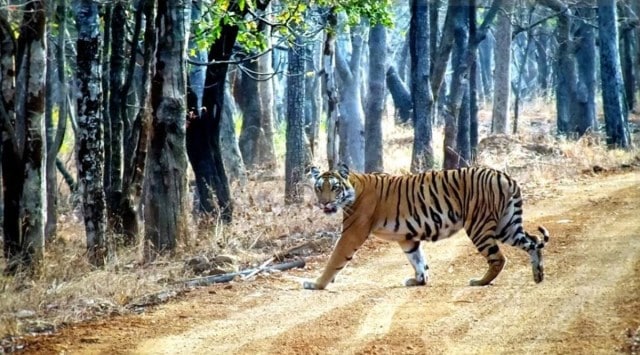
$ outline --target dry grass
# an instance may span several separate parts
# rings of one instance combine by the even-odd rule
[[[284,187],[281,166],[278,179],[267,181],[250,180],[246,186],[234,188],[235,204],[234,222],[224,227],[214,221],[189,223],[189,239],[183,241],[174,256],[157,259],[152,265],[142,265],[140,249],[119,251],[117,256],[104,269],[96,270],[86,263],[84,255],[83,229],[79,220],[70,208],[61,216],[59,240],[47,248],[44,274],[36,279],[25,277],[0,277],[0,337],[53,329],[58,326],[116,313],[128,312],[132,301],[144,295],[173,287],[173,282],[195,275],[193,271],[185,267],[185,260],[200,254],[210,259],[215,255],[230,254],[236,262],[231,268],[242,268],[259,263],[273,253],[305,240],[322,237],[329,242],[312,252],[327,252],[339,229],[339,217],[328,217],[313,209],[310,193],[306,194],[304,203],[293,206],[283,205]],[[542,197],[552,184],[564,179],[575,179],[597,166],[608,169],[637,159],[638,151],[607,150],[599,136],[590,135],[575,141],[553,139],[554,116],[549,104],[540,101],[526,106],[520,120],[521,134],[510,137],[491,137],[482,139],[477,163],[508,171],[519,180],[528,196]],[[394,173],[407,173],[411,157],[412,130],[405,127],[396,127],[388,116],[384,121],[386,171]],[[480,113],[480,137],[487,137],[490,125],[490,110],[482,109]],[[439,162],[442,156],[442,128],[434,130],[434,151]],[[635,123],[640,123],[640,117],[632,117]],[[325,160],[321,157],[317,157],[317,164]]]

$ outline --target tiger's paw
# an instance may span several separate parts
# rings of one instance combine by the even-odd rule
[[[419,286],[423,286],[427,284],[425,278],[406,278],[404,282],[404,286],[408,287]]]
[[[310,281],[304,281],[302,284],[302,285],[304,289],[313,290],[320,290],[324,289],[324,287],[320,287],[316,282]]]
[[[484,280],[480,279],[470,279],[469,284],[471,286],[484,286],[489,284],[489,282],[485,282]]]

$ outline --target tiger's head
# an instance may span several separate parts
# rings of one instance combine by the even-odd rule
[[[356,194],[355,189],[349,181],[349,169],[345,164],[341,164],[337,170],[322,172],[315,166],[309,168],[309,175],[317,200],[317,206],[322,209],[325,214],[331,214],[336,213],[339,208],[343,208],[351,204],[355,201]]]

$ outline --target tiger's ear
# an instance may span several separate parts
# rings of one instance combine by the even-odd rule
[[[349,173],[349,168],[346,164],[342,163],[340,163],[338,167],[338,173],[340,174],[342,178],[347,179],[348,179]]]
[[[306,173],[310,181],[313,183],[317,180],[321,173],[319,169],[315,166],[310,166],[306,168]]]

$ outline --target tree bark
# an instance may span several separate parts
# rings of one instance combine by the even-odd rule
[[[79,187],[82,198],[83,211],[89,261],[96,266],[102,266],[107,258],[108,248],[106,237],[106,205],[103,185],[104,179],[104,148],[102,118],[101,116],[102,98],[101,74],[102,74],[99,12],[97,3],[91,0],[80,0],[76,6],[76,25],[78,33],[77,46],[77,80],[79,84],[79,95],[77,101],[77,118],[78,130],[76,134],[76,147]]]
[[[434,155],[432,145],[432,118],[433,102],[430,78],[430,54],[429,31],[430,27],[429,20],[429,0],[411,0],[410,40],[411,72],[411,92],[413,107],[414,140],[412,153],[411,172],[416,173],[423,172],[434,167]]]
[[[443,114],[445,118],[445,124],[443,154],[444,158],[443,167],[447,169],[459,168],[460,153],[457,146],[458,128],[458,121],[466,118],[468,122],[468,100],[466,107],[462,106],[463,97],[468,85],[468,74],[466,64],[469,49],[468,22],[468,18],[469,6],[460,6],[455,5],[449,6],[448,15],[452,18],[454,29],[454,47],[452,53],[451,67],[453,68],[452,77],[450,83],[449,93]],[[466,108],[466,113],[462,112]]]
[[[494,77],[492,119],[492,133],[509,134],[509,109],[511,93],[511,51],[512,33],[511,16],[514,6],[514,1],[507,1],[497,17],[495,40],[494,60],[495,66]]]
[[[125,118],[122,114],[121,106],[124,105],[125,93],[123,92],[125,68],[125,42],[126,38],[125,29],[127,18],[126,13],[127,7],[125,1],[119,0],[113,5],[111,17],[111,50],[109,74],[109,129],[110,135],[109,148],[108,169],[108,176],[104,176],[109,186],[104,188],[107,194],[110,224],[116,232],[122,232],[122,218],[120,208],[123,191],[123,166],[124,162],[123,133],[123,122]]]
[[[338,129],[340,139],[339,150],[340,162],[346,164],[355,171],[364,171],[364,114],[361,89],[362,79],[360,67],[362,58],[363,42],[363,28],[362,24],[351,30],[351,56],[347,60],[347,43],[341,42],[338,46],[335,54],[336,60],[336,67],[338,74],[337,80],[340,97],[340,118]]]
[[[337,86],[335,76],[335,32],[337,28],[337,17],[335,8],[331,8],[327,13],[324,47],[323,48],[323,70],[324,76],[327,107],[327,152],[328,168],[332,169],[336,168],[339,162],[338,151],[339,140],[338,133],[338,125],[340,110],[339,106]]]
[[[386,85],[393,100],[398,116],[400,124],[408,122],[411,117],[412,105],[411,93],[402,80],[394,66],[389,66],[389,67],[386,73]]]
[[[149,97],[151,77],[151,67],[157,47],[154,20],[156,12],[156,0],[140,0],[138,7],[138,12],[143,13],[146,19],[146,28],[144,34],[144,46],[143,50],[144,56],[141,72],[140,86],[142,87],[139,106],[133,123],[128,131],[128,141],[132,141],[127,145],[133,148],[127,149],[129,157],[124,165],[123,180],[123,192],[119,210],[122,220],[123,244],[127,246],[135,245],[141,230],[141,217],[140,207],[143,195],[144,174],[146,167],[151,127],[151,106]],[[127,92],[129,86],[126,80],[122,93]],[[142,24],[141,15],[136,21],[136,27]],[[131,51],[135,51],[137,47],[134,45]],[[140,32],[138,28],[134,33]]]
[[[599,0],[598,5],[598,20],[600,43],[600,58],[602,89],[603,108],[604,112],[607,138],[607,144],[613,148],[626,148],[630,146],[630,135],[628,125],[628,115],[624,95],[621,70],[619,61],[617,23],[615,0]]]
[[[302,184],[305,179],[305,167],[306,163],[305,154],[304,109],[305,88],[304,81],[304,69],[305,65],[303,57],[299,51],[293,48],[289,50],[288,62],[287,93],[287,119],[286,142],[285,181],[285,203],[288,204],[302,202],[303,192],[303,186]],[[302,48],[303,45],[302,40],[298,35],[295,44],[297,48]]]
[[[189,23],[184,16],[191,3],[184,0],[169,0],[165,2],[159,2],[155,21],[158,38],[155,67],[151,87],[152,130],[148,161],[147,184],[148,188],[145,200],[145,239],[149,241],[155,252],[173,251],[179,239],[184,240],[187,232],[186,209],[186,172],[187,166],[185,136],[186,118],[186,61],[187,35],[189,31]],[[153,258],[153,254],[147,249],[147,259]]]
[[[377,171],[381,172],[384,170],[383,157],[382,134],[382,117],[385,99],[385,75],[387,50],[386,35],[386,28],[381,24],[376,24],[371,30],[369,40],[369,93],[367,97],[367,103],[365,119],[365,172],[373,172]]]
[[[576,57],[578,76],[575,105],[576,111],[571,127],[571,132],[576,133],[579,137],[589,131],[597,130],[596,103],[595,104],[596,86],[596,75],[597,71],[596,64],[596,45],[595,32],[592,26],[583,19],[594,17],[595,13],[591,8],[584,7],[577,10],[577,14],[580,19],[575,34],[575,38],[578,45],[576,52]]]

